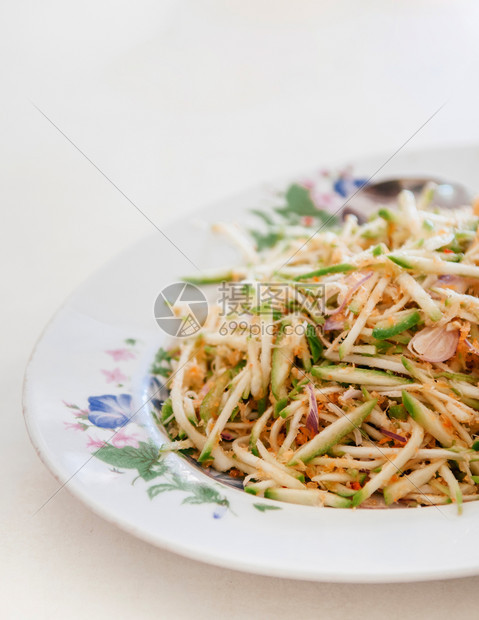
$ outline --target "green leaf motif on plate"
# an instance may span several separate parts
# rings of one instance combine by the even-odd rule
[[[250,211],[263,220],[265,227],[263,231],[253,229],[249,231],[254,240],[259,251],[272,247],[286,236],[286,227],[292,225],[300,225],[303,218],[311,218],[310,224],[312,229],[320,227],[332,227],[338,225],[339,221],[337,217],[317,207],[311,197],[310,189],[297,184],[292,184],[287,190],[284,197],[286,202],[284,206],[276,207],[273,212],[266,212],[256,209]]]
[[[184,504],[199,504],[212,503],[221,506],[229,507],[229,501],[215,489],[208,485],[189,481],[174,473],[170,475],[169,482],[157,484],[148,489],[148,494],[151,500],[163,492],[176,491],[180,491],[190,493],[182,502]]]
[[[158,460],[159,452],[158,448],[151,443],[139,442],[139,446],[136,448],[132,446],[127,446],[119,448],[112,445],[108,444],[98,449],[94,454],[95,457],[115,467],[127,469],[136,469],[140,477],[148,481],[165,474],[168,469],[165,463]]]
[[[302,216],[309,216],[316,217],[324,212],[319,211],[314,204],[311,198],[309,190],[297,184],[294,184],[290,186],[285,195],[287,205],[280,208],[276,208],[275,211],[286,218],[296,220]]]
[[[123,469],[136,469],[140,477],[147,482],[159,477],[168,475],[165,482],[151,486],[146,490],[151,500],[161,493],[173,491],[181,491],[189,494],[181,503],[186,504],[203,504],[210,503],[229,508],[229,501],[214,488],[209,485],[190,481],[175,473],[171,473],[169,466],[163,461],[159,459],[159,450],[153,443],[139,442],[138,447],[126,446],[121,448],[108,444],[94,452],[94,456],[113,467]]]
[[[260,504],[256,503],[252,505],[259,511],[264,513],[265,512],[270,511],[281,510],[281,506],[276,506],[265,504]]]

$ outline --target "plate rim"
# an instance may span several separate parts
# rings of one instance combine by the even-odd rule
[[[244,572],[276,577],[312,581],[319,581],[335,583],[401,583],[419,580],[423,581],[464,577],[479,574],[479,560],[476,566],[466,566],[462,569],[447,569],[443,567],[415,572],[382,573],[362,575],[344,572],[340,574],[323,571],[313,575],[311,569],[297,570],[293,572],[273,566],[258,566],[236,558],[225,558],[213,552],[207,553],[169,542],[167,536],[159,537],[134,525],[120,515],[114,513],[91,497],[76,484],[69,485],[71,478],[63,476],[57,465],[51,460],[44,447],[39,427],[35,422],[34,404],[30,392],[35,358],[45,338],[63,312],[67,310],[69,304],[79,289],[88,283],[90,279],[108,265],[113,265],[120,256],[142,243],[143,238],[131,244],[102,264],[88,276],[69,294],[44,327],[37,339],[27,363],[23,381],[22,396],[23,414],[28,435],[39,458],[60,484],[60,492],[66,490],[83,503],[97,515],[130,534],[158,547],[201,562],[205,562],[221,567]],[[259,184],[236,194],[241,196],[254,191],[260,191],[264,184]],[[178,218],[171,218],[166,221],[165,229],[178,224],[184,213]],[[215,204],[223,204],[229,199],[225,197]],[[446,151],[460,146],[454,146],[441,149]],[[209,206],[195,210],[198,214]],[[477,145],[464,145],[465,148],[477,147]],[[421,153],[429,149],[421,149]]]

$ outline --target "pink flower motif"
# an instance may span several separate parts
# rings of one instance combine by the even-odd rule
[[[311,179],[305,179],[300,182],[300,183],[303,187],[309,190],[311,190],[314,188],[315,184]]]
[[[330,212],[334,212],[334,211],[341,206],[341,202],[335,194],[326,192],[313,191],[311,196],[314,203],[317,208],[322,210],[326,210]]]
[[[104,447],[106,444],[106,442],[102,440],[95,439],[91,437],[88,437],[87,448],[92,448],[96,450],[97,449]]]
[[[86,430],[86,425],[83,424],[78,422],[76,423],[63,422],[67,430],[79,430],[83,431]]]
[[[122,361],[126,361],[131,359],[135,359],[135,354],[129,350],[125,348],[121,349],[109,350],[105,352],[113,357],[114,362]]]
[[[107,383],[120,383],[124,382],[127,378],[128,377],[124,375],[119,368],[115,368],[115,369],[111,371],[107,370],[102,370],[101,372],[105,375]]]
[[[340,171],[339,176],[349,179],[347,178],[352,179],[353,173],[353,167],[350,163],[349,165],[347,165]]]
[[[62,402],[66,407],[74,409],[78,409],[77,405],[70,403],[64,400]]]
[[[323,193],[318,193],[314,196],[316,204],[328,206],[333,202],[334,196],[330,194],[322,192]]]
[[[111,443],[117,448],[121,448],[127,446],[131,446],[137,448],[139,444],[137,437],[137,434],[128,435],[121,429],[111,438]]]

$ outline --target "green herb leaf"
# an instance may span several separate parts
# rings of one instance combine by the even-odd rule
[[[317,335],[315,328],[310,324],[308,324],[306,330],[306,336],[313,360],[313,363],[317,363],[321,356],[323,352],[323,345],[321,341]]]
[[[343,263],[320,268],[302,275],[295,277],[294,280],[298,281],[315,277],[318,277],[335,273],[343,273],[355,270],[356,266],[351,264]]]
[[[155,359],[150,369],[151,374],[159,375],[168,378],[172,371],[171,366],[172,354],[168,351],[162,348],[160,348],[156,354]]]
[[[404,405],[400,404],[398,405],[393,405],[389,407],[388,412],[389,417],[401,420],[406,420],[408,416],[408,413]]]
[[[167,419],[171,417],[173,413],[173,410],[171,398],[168,398],[163,404],[161,411],[161,420],[163,424]]]

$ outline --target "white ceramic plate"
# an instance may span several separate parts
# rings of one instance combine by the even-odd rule
[[[170,456],[160,466],[156,461],[154,444],[163,441],[151,420],[152,403],[147,402],[150,379],[149,370],[154,354],[165,338],[154,320],[153,303],[162,287],[193,271],[187,261],[159,235],[153,235],[116,258],[86,282],[57,313],[37,344],[26,374],[24,402],[29,433],[42,460],[68,489],[97,513],[131,533],[157,545],[199,560],[250,572],[301,579],[366,582],[407,581],[479,574],[479,503],[466,504],[463,515],[458,517],[454,506],[390,510],[344,510],[295,506],[256,498],[210,478],[178,456]],[[286,184],[262,187],[193,214],[165,229],[170,238],[203,268],[235,261],[235,253],[224,243],[211,237],[203,223],[221,219],[248,220],[249,209],[281,204],[278,193]],[[398,155],[376,179],[407,174],[443,176],[479,190],[479,147],[468,147]],[[341,193],[352,189],[350,174],[338,169],[330,174],[320,170],[299,180],[314,180],[317,199],[333,207],[342,203]],[[383,162],[379,157],[355,165],[353,178],[370,176]],[[95,452],[112,436],[111,447],[101,452],[108,462],[95,457]]]

